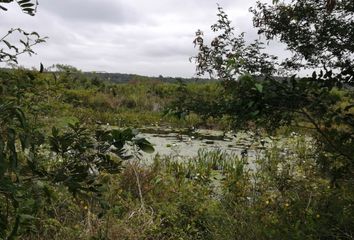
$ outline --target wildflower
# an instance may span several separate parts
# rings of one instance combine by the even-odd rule
[[[287,203],[286,202],[284,206],[286,207],[289,207],[289,204]]]
[[[85,205],[84,208],[86,211],[88,208],[88,206]]]
[[[316,218],[320,218],[320,215],[318,214],[317,213]]]
[[[269,200],[267,200],[266,202],[267,206],[269,204]]]

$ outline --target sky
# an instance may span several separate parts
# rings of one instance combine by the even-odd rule
[[[36,31],[42,36],[48,36],[47,42],[39,45],[34,48],[36,55],[31,57],[22,55],[19,59],[20,65],[27,67],[38,67],[41,62],[47,67],[54,64],[62,64],[71,65],[85,71],[97,71],[129,73],[151,76],[192,77],[195,75],[195,65],[188,60],[197,53],[192,42],[196,32],[199,28],[207,35],[211,35],[210,26],[217,21],[217,3],[224,8],[237,32],[246,32],[246,39],[257,39],[256,29],[252,27],[252,16],[248,9],[256,4],[256,0],[220,0],[216,2],[212,0],[132,0],[128,1],[118,0],[39,0],[38,13],[33,17],[23,14],[15,3],[8,5],[9,10],[0,14],[0,33],[6,33],[11,27],[19,27],[27,31]],[[279,44],[272,44],[269,48],[272,53],[283,54],[284,47]],[[271,0],[263,0],[264,3]]]

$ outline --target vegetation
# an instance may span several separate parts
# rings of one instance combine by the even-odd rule
[[[74,123],[80,120],[92,124],[102,123],[120,127],[127,127],[131,126],[140,127],[153,125],[179,127],[190,127],[194,125],[209,127],[225,128],[224,123],[220,123],[211,119],[207,120],[196,117],[191,121],[192,117],[187,114],[182,118],[176,118],[172,113],[176,110],[174,105],[183,100],[179,97],[180,86],[184,86],[194,97],[207,100],[219,93],[219,82],[208,82],[168,83],[154,78],[148,79],[138,76],[125,84],[115,84],[103,78],[99,75],[88,75],[70,66],[57,65],[55,71],[40,73],[24,69],[10,70],[0,70],[3,98],[14,99],[18,96],[17,103],[27,107],[23,110],[32,116],[38,125],[50,131],[52,126],[64,126],[68,123]]]
[[[274,1],[271,5],[259,3],[251,11],[254,15],[254,24],[267,39],[279,38],[294,54],[292,58],[281,61],[263,51],[264,44],[258,40],[251,44],[246,43],[242,34],[236,36],[226,13],[219,6],[217,23],[211,27],[217,35],[208,46],[201,31],[197,32],[194,43],[199,51],[195,59],[198,75],[210,74],[220,82],[164,82],[162,77],[151,79],[130,75],[127,83],[119,84],[109,80],[110,75],[83,73],[72,66],[58,65],[46,70],[42,64],[39,71],[22,69],[0,69],[0,239],[253,239],[354,239],[354,233],[354,161],[353,42],[353,2],[348,0],[320,2],[295,0],[288,3]],[[149,126],[197,127],[253,131],[256,138],[264,138],[254,160],[248,158],[246,152],[240,156],[220,151],[199,150],[197,157],[178,159],[173,156],[156,155],[152,163],[147,164],[142,157],[141,150],[152,154],[154,147],[145,139],[139,137],[138,131],[129,127]],[[7,41],[7,35],[1,39],[0,62],[16,62],[19,54],[32,52],[32,46],[46,40],[35,33],[28,33],[19,29],[8,32],[24,34],[26,41],[20,40],[21,50],[14,44]],[[16,1],[25,13],[35,15],[37,2]],[[291,75],[304,68],[314,68],[312,76]],[[5,5],[14,1],[1,1],[0,10],[6,10]],[[291,132],[288,138],[281,138],[281,132]]]
[[[351,29],[352,21],[343,21],[353,14],[352,1],[341,1],[332,12],[329,12],[316,1],[295,1],[288,4],[275,2],[274,6],[258,3],[257,8],[252,10],[254,14],[254,23],[259,29],[260,34],[265,34],[268,39],[279,37],[294,53],[293,57],[282,62],[278,62],[276,57],[270,56],[262,52],[262,43],[258,41],[250,45],[246,46],[242,35],[235,37],[232,28],[225,12],[219,7],[219,18],[218,23],[212,26],[213,31],[218,32],[218,36],[211,42],[211,46],[206,45],[201,32],[197,32],[195,43],[199,50],[199,54],[195,58],[199,74],[215,74],[224,81],[224,91],[226,96],[219,103],[223,107],[217,115],[226,114],[231,116],[235,128],[249,128],[252,122],[258,129],[260,125],[270,132],[281,126],[288,126],[294,124],[310,128],[318,140],[320,156],[318,160],[326,171],[332,178],[334,185],[343,180],[347,183],[352,183],[354,157],[353,124],[354,119],[353,110],[353,68],[351,60],[353,56],[353,43],[347,39],[353,36],[351,31],[328,32],[328,35],[323,35],[324,28],[329,29],[346,28]],[[321,70],[314,71],[311,77],[298,77],[294,75],[290,77],[275,78],[274,75],[282,76],[282,72],[302,68],[315,67]],[[348,100],[344,102],[338,94],[342,89],[344,98]],[[327,51],[323,51],[313,48],[311,44]],[[339,41],[331,40],[334,36],[338,37]],[[240,77],[239,74],[248,74]]]

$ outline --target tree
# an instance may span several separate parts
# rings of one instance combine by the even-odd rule
[[[325,173],[329,174],[334,185],[343,182],[347,184],[353,180],[354,166],[354,148],[353,81],[353,64],[354,44],[351,40],[354,36],[353,26],[354,12],[353,1],[338,1],[334,8],[327,10],[325,5],[319,1],[294,0],[287,4],[274,1],[273,6],[257,2],[257,8],[250,10],[254,15],[254,25],[259,28],[259,35],[265,35],[266,40],[277,39],[286,44],[293,53],[293,57],[282,62],[275,57],[262,52],[262,42],[258,41],[247,45],[243,38],[243,34],[236,36],[227,15],[222,8],[218,7],[218,22],[210,28],[219,35],[209,44],[205,42],[202,31],[197,31],[194,43],[199,51],[195,59],[197,72],[200,76],[207,73],[217,77],[223,81],[224,89],[224,97],[220,114],[227,114],[232,118],[234,129],[249,129],[250,124],[262,127],[271,132],[284,125],[293,125],[310,130],[318,140],[318,161],[323,167]],[[304,68],[310,68],[315,69],[311,77],[302,77],[295,75],[287,78],[288,74]]]
[[[23,91],[32,92],[28,90],[29,86],[13,86],[15,82],[20,82],[22,77],[28,79],[32,82],[37,78],[40,73],[25,70],[23,75],[16,75],[16,73],[7,72],[0,74],[0,90],[5,89],[0,96],[0,239],[10,240],[16,238],[18,232],[26,230],[26,226],[35,226],[36,214],[45,205],[46,201],[50,201],[53,189],[63,186],[75,197],[83,197],[90,196],[96,199],[100,196],[99,191],[100,186],[97,176],[102,172],[113,174],[121,171],[123,160],[132,157],[126,146],[131,145],[138,154],[140,150],[148,152],[155,151],[150,143],[143,138],[137,138],[137,132],[130,129],[122,130],[106,130],[99,128],[89,129],[78,123],[69,125],[69,129],[62,133],[59,129],[53,128],[51,136],[47,137],[39,130],[39,126],[29,121],[26,117],[25,110],[21,95]],[[9,51],[0,48],[0,62],[17,62],[17,55],[24,53],[33,54],[32,46],[44,41],[36,32],[28,33],[20,29],[11,29],[0,41]],[[17,3],[26,14],[34,15],[38,2],[33,3],[29,0],[18,0]],[[22,35],[20,41],[23,46],[22,50],[11,44],[5,39],[16,32]],[[9,4],[13,0],[2,0],[1,3]],[[1,4],[0,9],[5,10],[7,9]]]
[[[204,40],[204,33],[200,30],[196,31],[196,36],[193,42],[199,51],[197,56],[191,59],[195,59],[197,66],[197,74],[202,76],[206,73],[227,81],[232,81],[242,74],[251,73],[259,75],[264,74],[269,75],[274,73],[276,68],[276,61],[277,57],[261,52],[264,48],[264,44],[256,39],[252,44],[247,45],[244,39],[244,32],[235,37],[234,30],[235,30],[223,9],[219,5],[217,17],[219,18],[217,23],[211,26],[213,32],[219,33],[208,46]]]
[[[328,158],[323,156],[326,168],[332,168],[330,171],[333,178],[342,177],[348,178],[353,173],[354,155],[353,148],[354,133],[353,96],[352,87],[354,83],[354,41],[354,2],[349,0],[327,0],[325,6],[321,1],[311,0],[299,0],[288,3],[280,3],[274,0],[272,5],[257,2],[257,7],[250,10],[254,15],[253,24],[259,29],[258,33],[265,36],[267,40],[277,39],[286,44],[288,48],[293,54],[292,58],[286,60],[281,64],[286,68],[292,69],[311,68],[316,70],[308,80],[312,84],[305,87],[302,92],[305,105],[301,109],[302,114],[314,127],[320,136],[326,152],[337,153]],[[336,87],[342,90],[343,86],[348,95],[348,101],[343,106],[339,106],[339,100],[332,94]],[[337,166],[332,165],[337,161]],[[300,92],[295,96],[301,96]]]
[[[268,40],[277,39],[286,44],[288,48],[293,54],[292,58],[288,59],[283,64],[285,67],[298,69],[303,68],[329,69],[339,71],[343,74],[353,76],[354,62],[354,45],[353,41],[354,33],[354,2],[350,0],[342,0],[340,1],[330,0],[324,5],[322,1],[310,0],[298,0],[287,3],[276,1],[271,5],[265,3],[257,2],[256,8],[251,8],[251,11],[254,15],[253,23],[258,29],[258,33],[264,36]],[[352,83],[353,79],[349,77],[344,81]]]

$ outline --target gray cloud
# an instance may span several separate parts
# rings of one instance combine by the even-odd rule
[[[99,23],[99,24],[107,22],[119,24],[129,23],[133,23],[137,21],[139,17],[133,8],[131,8],[118,1],[106,0],[61,0],[59,1],[42,1],[40,7],[40,11],[49,11],[52,15],[59,16],[64,21],[76,21],[85,22],[86,24]]]
[[[35,30],[41,34],[49,37],[48,42],[35,48],[38,55],[31,57],[23,56],[19,59],[21,64],[29,67],[38,66],[41,61],[47,66],[57,63],[68,64],[75,66],[85,71],[101,71],[135,73],[157,76],[161,74],[165,76],[181,76],[188,77],[194,75],[195,67],[188,59],[196,53],[192,43],[196,29],[202,29],[207,36],[212,36],[210,25],[216,22],[217,5],[214,0],[157,0],[153,1],[139,0],[124,1],[120,0],[40,0],[38,15],[32,17],[22,14],[16,5],[10,8],[8,12],[0,16],[1,25],[0,29],[4,34],[9,27],[20,27],[30,31]],[[250,40],[258,37],[252,26],[252,17],[248,10],[250,6],[255,5],[255,0],[245,2],[240,0],[219,0],[219,4],[224,7],[237,31],[246,33],[246,39]],[[281,54],[280,46],[276,44],[269,49]]]

